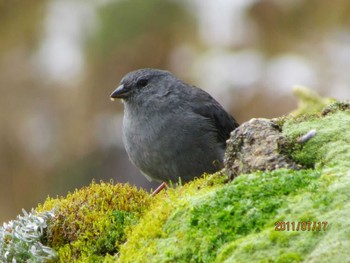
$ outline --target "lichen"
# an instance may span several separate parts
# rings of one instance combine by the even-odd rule
[[[224,160],[225,168],[228,174],[231,179],[241,174],[250,173],[257,171],[269,171],[281,168],[301,169],[290,157],[289,150],[292,146],[292,142],[282,134],[279,124],[282,122],[263,119],[258,119],[254,118],[238,127],[232,132],[229,140],[227,140],[227,148]]]
[[[8,223],[4,223],[2,227],[0,227],[0,258],[1,262],[42,262],[54,259],[56,255],[55,251],[51,248],[43,244],[44,232],[48,224],[54,215],[51,211],[49,211],[38,213],[33,210],[29,213],[23,210],[23,215],[18,215],[16,220],[12,220]]]

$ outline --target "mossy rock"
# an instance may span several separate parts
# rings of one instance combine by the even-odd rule
[[[291,142],[295,142],[291,146],[290,156],[296,163],[309,168],[300,170],[284,169],[263,172],[259,171],[239,175],[230,183],[215,183],[211,186],[202,187],[208,178],[195,181],[179,189],[169,191],[156,199],[140,222],[127,235],[128,242],[121,246],[119,262],[331,262],[342,262],[346,258],[350,258],[350,253],[347,248],[350,244],[350,209],[350,178],[348,172],[350,165],[350,122],[350,113],[343,104],[330,105],[329,114],[314,113],[308,117],[286,118],[281,124],[281,133]],[[299,144],[297,140],[311,130],[316,130],[315,135]],[[284,229],[279,228],[283,225]]]
[[[350,175],[350,114],[348,102],[336,102],[319,111],[295,117],[286,117],[273,121],[278,127],[272,130],[278,142],[283,142],[284,148],[281,152],[285,158],[280,159],[278,155],[274,160],[290,161],[293,165],[278,169],[278,165],[269,165],[265,171],[251,171],[236,176],[233,181],[228,182],[227,171],[222,171],[212,175],[206,175],[187,184],[166,190],[154,197],[143,191],[129,185],[108,183],[92,184],[71,194],[64,198],[48,199],[43,205],[39,205],[36,211],[53,211],[55,217],[48,224],[42,240],[44,245],[54,248],[57,253],[56,261],[63,262],[317,262],[342,262],[350,257]],[[273,146],[273,154],[279,154],[280,148]],[[301,139],[313,130],[312,136]]]

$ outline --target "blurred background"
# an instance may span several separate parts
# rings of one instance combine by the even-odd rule
[[[113,180],[117,182],[127,182],[150,189],[158,184],[150,184],[128,161],[121,138],[122,113],[123,107],[121,102],[110,102],[109,96],[125,73],[138,68],[152,67],[170,70],[184,80],[208,91],[241,123],[255,117],[271,118],[287,114],[297,106],[291,90],[294,85],[304,85],[316,90],[322,95],[342,99],[350,98],[350,2],[346,0],[335,0],[331,3],[326,0],[215,0],[79,0],[0,0],[0,209],[0,223],[14,218],[24,207],[27,211],[49,196],[65,195],[70,191],[87,185],[93,180]]]

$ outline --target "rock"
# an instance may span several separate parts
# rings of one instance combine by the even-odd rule
[[[269,171],[281,168],[299,169],[300,168],[287,154],[290,144],[289,140],[282,135],[280,127],[277,125],[277,121],[264,119],[257,119],[255,118],[243,124],[232,132],[230,138],[227,142],[227,147],[224,160],[225,169],[231,179],[242,173],[250,173],[258,170],[265,171]]]

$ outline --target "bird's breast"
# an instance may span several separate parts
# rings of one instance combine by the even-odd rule
[[[164,137],[171,138],[171,116],[163,115],[156,112],[151,113],[149,112],[137,112],[137,114],[125,111],[123,123],[123,137],[126,150],[131,160],[139,167],[143,167],[148,166],[150,162],[154,162],[156,158],[161,158],[163,150],[169,148],[172,142],[172,139],[164,139]]]
[[[179,176],[186,180],[200,175],[204,172],[213,172],[218,169],[212,163],[216,161],[222,162],[224,150],[221,145],[218,144],[215,130],[205,117],[198,116],[189,112],[182,112],[181,116],[178,112],[165,112],[159,111],[151,114],[138,112],[138,114],[125,112],[123,126],[123,135],[125,147],[131,161],[144,173],[155,179],[162,180],[166,179],[177,180]]]

